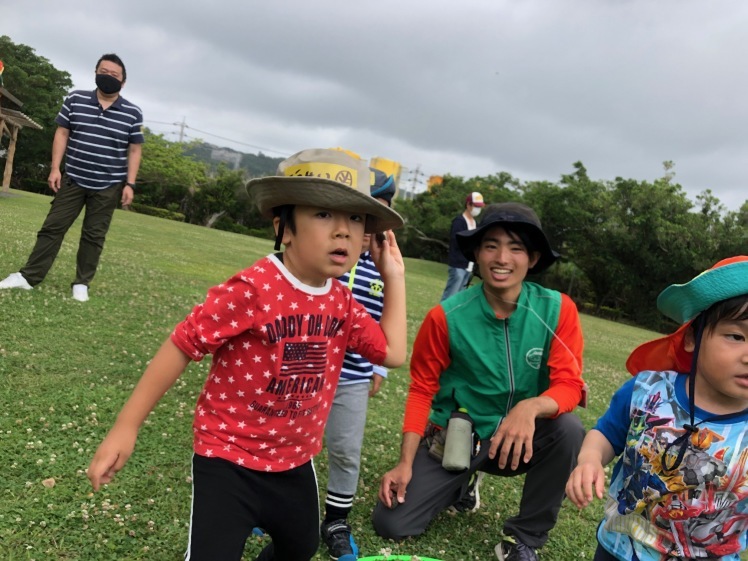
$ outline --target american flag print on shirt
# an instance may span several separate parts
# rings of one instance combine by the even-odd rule
[[[283,364],[281,368],[282,375],[323,375],[327,362],[327,358],[326,345],[311,343],[285,343],[283,357]]]

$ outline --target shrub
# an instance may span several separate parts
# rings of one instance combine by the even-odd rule
[[[272,227],[268,227],[264,228],[252,228],[248,229],[248,235],[262,239],[275,240],[275,235]]]
[[[41,179],[23,178],[19,183],[18,188],[21,190],[34,193],[45,195],[51,195],[52,193],[47,182]]]
[[[132,203],[130,206],[130,210],[134,211],[134,212],[171,220],[183,222],[185,221],[185,215],[181,213],[161,208],[153,207],[137,203]]]
[[[219,219],[213,224],[213,228],[219,230],[227,231],[237,233],[245,235],[250,235],[250,229],[233,221],[231,218],[224,216]]]

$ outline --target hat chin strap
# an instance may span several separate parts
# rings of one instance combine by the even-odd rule
[[[276,235],[275,240],[274,251],[280,251],[286,225],[289,213],[289,205],[284,205],[281,209],[279,218],[279,222],[278,231]]]
[[[697,426],[707,422],[727,420],[745,415],[748,411],[748,408],[738,412],[710,416],[698,422],[695,422],[695,387],[698,357],[701,345],[705,324],[705,316],[701,314],[696,328],[695,339],[695,345],[689,375],[689,416],[690,422],[683,425],[684,433],[667,445],[661,456],[662,465],[665,471],[671,471],[677,469],[681,464],[689,446],[689,442],[692,436],[700,431]],[[674,446],[679,446],[677,456],[670,466],[668,465],[669,451]]]

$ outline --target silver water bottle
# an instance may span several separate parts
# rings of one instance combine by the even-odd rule
[[[468,469],[470,465],[473,439],[472,436],[473,422],[466,409],[460,408],[459,410],[452,413],[448,422],[446,438],[442,463],[442,467],[449,471],[463,471]]]

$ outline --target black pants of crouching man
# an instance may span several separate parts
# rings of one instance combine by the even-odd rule
[[[498,455],[492,460],[488,458],[490,443],[488,439],[481,441],[481,451],[473,458],[469,469],[460,473],[449,472],[442,467],[440,462],[430,457],[423,439],[414,460],[412,478],[406,490],[405,502],[390,510],[381,501],[376,505],[373,515],[373,525],[377,534],[386,538],[401,539],[422,534],[433,519],[441,512],[456,502],[463,494],[473,473],[480,471],[493,475],[504,476],[526,475],[518,514],[504,521],[504,534],[513,535],[528,546],[535,548],[543,547],[548,538],[548,532],[554,527],[564,496],[565,485],[576,461],[585,433],[580,421],[575,415],[568,413],[553,419],[537,419],[533,441],[533,455],[529,463],[521,462],[516,470],[498,468]]]

